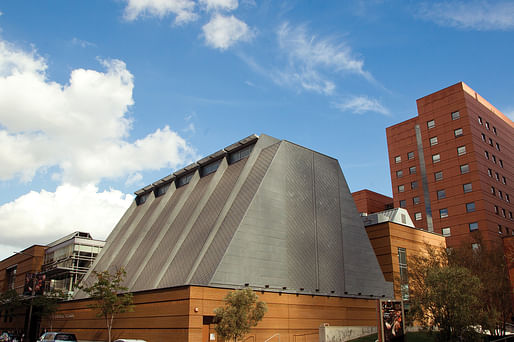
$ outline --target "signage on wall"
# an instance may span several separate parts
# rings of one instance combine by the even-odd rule
[[[403,301],[399,300],[380,300],[379,302],[380,332],[380,341],[382,342],[405,341],[405,327],[404,310]]]

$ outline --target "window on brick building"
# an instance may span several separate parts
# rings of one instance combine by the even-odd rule
[[[422,213],[420,212],[416,212],[415,215],[415,220],[422,220]]]
[[[404,185],[399,185],[398,188],[398,192],[404,192]]]
[[[488,172],[487,170],[488,174],[489,175],[487,176],[492,177],[492,169],[488,168]]]
[[[484,151],[484,156],[485,154],[486,159],[489,159],[489,152],[488,151]]]
[[[481,133],[482,140],[485,142],[486,141],[486,137],[484,133]]]
[[[483,121],[481,117],[479,116],[478,115],[478,120],[481,125],[483,124]]]
[[[413,204],[416,205],[420,203],[420,199],[417,195],[416,197],[413,197]]]
[[[409,168],[409,174],[416,174],[416,166],[413,166]]]
[[[443,208],[439,210],[440,216],[440,218],[444,218],[448,217],[448,210],[447,208]]]
[[[403,172],[402,170],[398,170],[397,172],[396,170],[396,177],[399,178],[403,177]]]
[[[449,227],[444,227],[446,228],[442,228],[442,235],[446,237],[451,236],[451,228]]]
[[[418,184],[417,181],[413,181],[412,183],[411,181],[411,189],[416,189],[418,188]]]
[[[486,120],[486,125],[485,125],[488,130],[490,129],[490,126],[488,122]]]
[[[458,111],[454,111],[456,112],[452,112],[451,115],[452,120],[455,120],[460,118],[460,112]]]
[[[472,231],[478,230],[479,226],[478,228],[478,223],[476,222],[472,222],[470,223],[469,224],[469,230]]]
[[[472,191],[472,183],[465,183],[467,184],[463,184],[463,189],[464,193],[468,193]]]
[[[469,165],[467,164],[463,164],[465,165],[461,165],[460,168],[461,174],[464,174],[469,172],[470,170]]]
[[[459,137],[463,135],[463,129],[461,128],[456,129],[454,131],[454,135],[455,137]]]
[[[437,193],[437,198],[438,200],[443,199],[446,197],[445,191],[443,188],[442,190],[438,190]]]
[[[459,156],[467,154],[466,153],[466,146],[461,146],[457,148],[457,151]]]
[[[395,156],[394,159],[395,159],[395,163],[400,163],[401,161],[401,156]]]
[[[427,128],[430,129],[434,128],[435,126],[435,120],[431,120],[427,122]]]
[[[405,208],[406,206],[406,202],[405,200],[401,200],[399,201],[399,205],[401,208]]]
[[[475,202],[469,202],[471,203],[466,203],[466,212],[471,213],[469,212],[474,212],[476,210],[475,206]]]
[[[443,172],[441,171],[437,171],[439,172],[435,172],[434,175],[435,181],[438,181],[443,179]]]
[[[438,139],[436,135],[435,137],[431,137],[430,140],[430,146],[433,146],[438,144]]]
[[[440,154],[434,154],[433,156],[432,154],[432,159],[433,163],[438,163],[440,160]]]
[[[415,155],[413,151],[410,152],[409,151],[407,155],[409,160],[412,159],[414,159]]]

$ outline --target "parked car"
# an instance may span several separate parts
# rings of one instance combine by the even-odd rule
[[[77,340],[75,334],[62,332],[46,332],[36,341],[39,342],[50,342],[48,341],[57,342],[77,342]]]
[[[137,339],[118,339],[113,342],[146,342],[145,340]]]

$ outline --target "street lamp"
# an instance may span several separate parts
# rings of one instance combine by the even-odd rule
[[[31,298],[29,310],[28,321],[24,341],[30,341],[30,336],[29,338],[30,333],[31,321],[32,317],[33,305],[33,300],[35,296],[35,290],[37,277],[35,272],[32,276],[32,285]],[[36,256],[29,253],[23,252],[13,252],[16,254],[25,255],[30,256],[35,258]]]

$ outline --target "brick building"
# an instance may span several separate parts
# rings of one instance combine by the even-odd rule
[[[407,208],[417,227],[445,235],[449,246],[457,246],[463,243],[473,243],[472,232],[480,232],[484,241],[501,242],[500,237],[514,233],[513,211],[514,181],[514,123],[468,86],[461,82],[417,100],[418,116],[390,127],[386,128],[394,203],[395,207]]]

